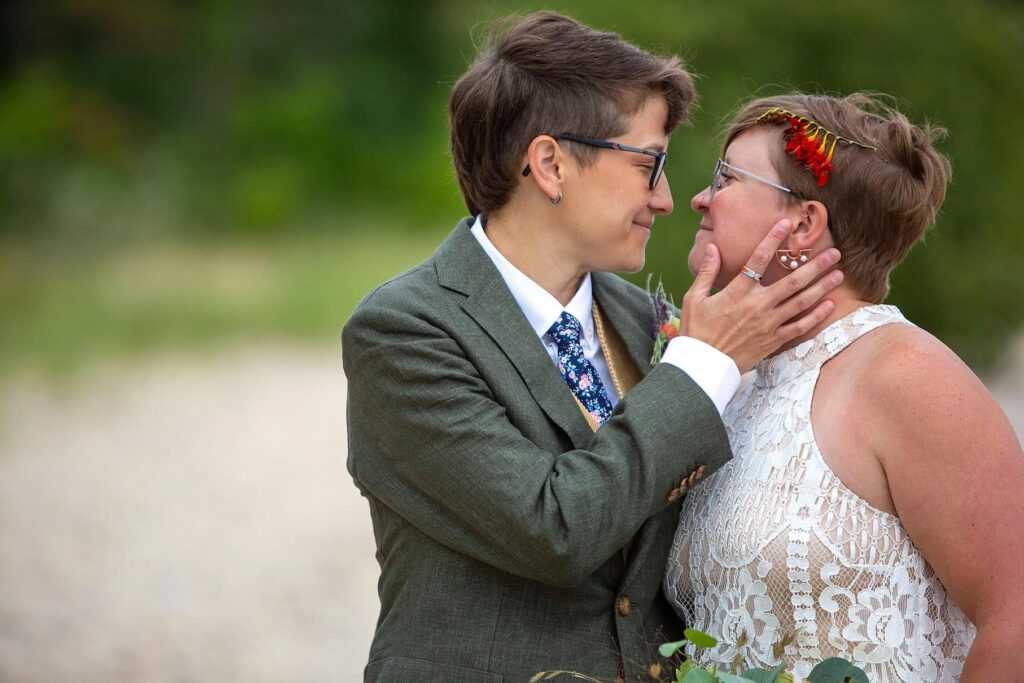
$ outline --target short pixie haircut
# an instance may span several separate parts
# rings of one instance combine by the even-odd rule
[[[780,140],[770,160],[782,184],[794,191],[790,201],[818,200],[828,208],[830,234],[842,255],[841,267],[847,280],[866,301],[882,302],[889,292],[889,274],[935,222],[951,177],[950,162],[934,145],[947,134],[945,129],[927,123],[919,127],[877,97],[863,92],[844,97],[798,94],[760,98],[743,106],[729,127],[723,149],[746,130],[759,125],[777,127]],[[835,148],[832,170],[825,187],[818,187],[814,173],[785,153],[783,133],[787,126],[757,123],[760,116],[775,107],[812,120],[829,131],[876,148],[875,150],[839,143]]]
[[[629,117],[637,112],[651,96],[663,96],[669,109],[664,131],[669,134],[681,123],[686,121],[695,96],[692,78],[677,56],[655,56],[628,43],[616,34],[597,31],[570,18],[551,12],[537,12],[524,18],[499,21],[491,27],[475,61],[453,87],[449,101],[450,143],[455,172],[467,207],[472,214],[495,211],[506,204],[519,181],[529,143],[539,135],[571,134],[602,139],[617,137],[627,131]],[[597,149],[570,143],[575,156],[584,167],[595,162]]]

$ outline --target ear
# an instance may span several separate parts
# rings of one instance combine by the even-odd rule
[[[818,252],[833,245],[832,239],[828,226],[828,210],[822,202],[814,200],[800,202],[797,215],[793,217],[797,224],[794,229],[784,242],[783,248],[795,251],[809,249]]]
[[[538,189],[552,201],[557,200],[561,191],[561,185],[565,178],[565,168],[566,156],[554,138],[547,135],[541,135],[532,140],[527,151],[527,163],[530,168],[530,173],[527,179],[533,182]]]

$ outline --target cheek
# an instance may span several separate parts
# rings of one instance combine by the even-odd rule
[[[767,235],[770,228],[762,231],[739,226],[732,230],[723,230],[721,235],[716,228],[715,241],[720,251],[722,262],[721,277],[725,277],[727,281],[738,275],[741,268],[746,265],[761,240]]]

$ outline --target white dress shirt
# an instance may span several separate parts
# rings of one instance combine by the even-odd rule
[[[585,357],[593,364],[604,385],[612,405],[616,405],[619,399],[595,330],[592,308],[593,295],[591,277],[587,274],[570,302],[564,308],[557,299],[508,261],[487,237],[481,217],[478,215],[471,231],[485,252],[495,265],[530,324],[547,351],[553,364],[557,364],[557,346],[548,331],[565,310],[580,321],[582,329],[581,343]],[[739,386],[740,374],[732,359],[706,343],[690,337],[675,337],[667,346],[661,360],[678,368],[689,375],[713,401],[721,414]]]

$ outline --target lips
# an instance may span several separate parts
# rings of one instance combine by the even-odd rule
[[[704,230],[709,232],[713,232],[713,229],[709,226],[702,222],[699,226],[700,230]]]

